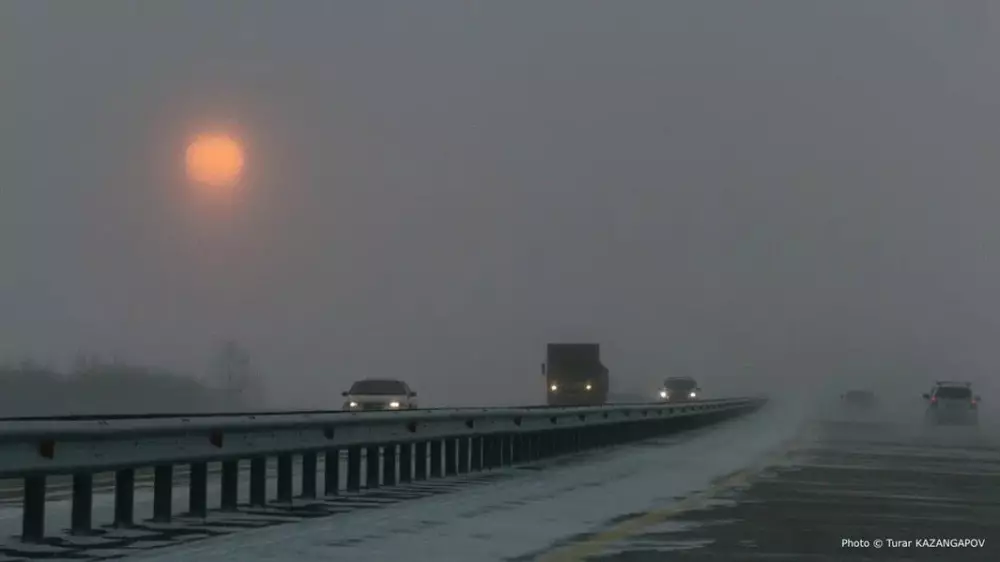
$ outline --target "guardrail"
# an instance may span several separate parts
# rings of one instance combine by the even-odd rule
[[[250,506],[267,505],[267,459],[277,457],[277,503],[289,503],[293,496],[293,460],[301,455],[301,498],[317,497],[318,456],[324,454],[324,494],[329,496],[409,482],[437,478],[535,461],[556,455],[646,438],[673,430],[710,423],[758,409],[766,401],[762,398],[738,398],[673,404],[620,405],[597,407],[464,409],[361,413],[335,412],[167,417],[126,416],[82,419],[46,418],[0,420],[0,478],[23,478],[22,541],[40,542],[44,535],[47,476],[72,475],[71,533],[84,535],[92,531],[93,474],[115,472],[114,526],[128,527],[134,524],[135,469],[153,466],[153,521],[170,522],[172,514],[175,465],[189,464],[189,512],[198,518],[207,516],[208,462],[221,462],[221,509],[237,510],[240,462],[249,459]],[[345,487],[340,487],[340,451],[347,452]]]

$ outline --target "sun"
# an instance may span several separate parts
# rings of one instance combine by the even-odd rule
[[[197,136],[187,147],[185,155],[185,163],[187,175],[194,182],[212,187],[222,187],[231,186],[237,183],[242,175],[245,162],[244,150],[240,142],[232,137],[222,134],[203,134]]]

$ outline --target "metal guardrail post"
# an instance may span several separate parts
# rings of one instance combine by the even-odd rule
[[[495,448],[495,439],[493,435],[483,436],[483,470],[490,470],[494,468]]]
[[[463,474],[470,472],[470,439],[466,437],[460,437],[458,441],[458,473]]]
[[[45,526],[46,477],[42,475],[32,475],[24,478],[23,484],[24,488],[24,505],[22,513],[22,532],[21,537],[23,542],[39,542],[43,539]]]
[[[233,511],[237,510],[238,504],[239,460],[228,460],[222,462],[221,505],[222,510],[227,511]]]
[[[380,483],[380,446],[370,446],[366,448],[366,456],[365,460],[366,468],[366,477],[365,486],[369,489],[374,489],[379,487]]]
[[[567,430],[568,442],[568,453],[577,453],[581,451],[581,430],[577,428],[571,428]]]
[[[520,434],[521,462],[529,463],[535,460],[533,449],[534,436],[533,433]]]
[[[408,442],[400,444],[399,458],[400,474],[400,478],[399,479],[401,483],[410,483],[413,478],[413,444]]]
[[[339,449],[331,449],[326,451],[324,463],[324,495],[328,497],[338,495],[340,490],[340,453]]]
[[[533,432],[525,435],[524,438],[526,442],[526,447],[528,458],[528,460],[534,462],[540,458],[539,437],[538,432]]]
[[[504,437],[501,433],[492,435],[493,451],[493,468],[502,468],[505,454],[504,449]]]
[[[444,468],[445,476],[455,476],[457,473],[457,440],[454,438],[445,439],[445,464]]]
[[[302,453],[302,484],[301,497],[308,499],[314,499],[317,495],[317,453],[313,451]]]
[[[134,523],[134,469],[122,469],[115,472],[115,492],[114,525],[117,527],[131,527]]]
[[[487,441],[489,444],[488,450],[490,454],[489,467],[490,469],[494,469],[500,467],[502,454],[502,436],[497,434],[488,435]]]
[[[157,465],[154,470],[154,490],[153,521],[160,523],[169,523],[172,518],[173,464]]]
[[[491,437],[491,446],[493,458],[492,459],[492,468],[499,468],[502,466],[503,454],[503,436],[500,434],[493,434]]]
[[[397,472],[397,457],[396,453],[397,447],[396,443],[384,446],[383,450],[382,475],[382,481],[385,486],[394,486],[397,482],[396,472]]]
[[[293,494],[293,456],[290,454],[282,454],[277,457],[277,501],[283,503],[291,503]]]
[[[471,470],[477,472],[483,470],[483,436],[477,436],[470,437],[471,443]]]
[[[250,459],[249,492],[250,493],[249,504],[254,507],[261,507],[266,505],[267,501],[267,457],[263,456],[257,456]]]
[[[415,470],[414,481],[422,481],[427,479],[428,471],[427,472],[428,456],[428,441],[418,441],[415,445],[415,455],[414,453]]]
[[[430,464],[431,468],[430,470],[432,478],[439,478],[443,477],[442,462],[442,442],[440,439],[436,439],[430,442]]]
[[[361,485],[361,446],[350,446],[348,450],[346,491],[351,492],[359,492]]]
[[[521,434],[511,434],[511,464],[514,465],[519,464],[523,462],[521,444]]]
[[[493,468],[493,452],[494,444],[492,435],[486,435],[482,437],[482,470],[489,470]]]
[[[190,464],[189,501],[189,510],[191,514],[196,517],[207,517],[207,463],[203,462],[196,462]]]
[[[505,434],[500,437],[502,446],[502,451],[501,466],[509,466],[513,464],[513,438],[511,434]]]
[[[73,475],[73,480],[71,522],[71,534],[78,535],[86,535],[92,532],[93,477],[91,472],[78,472]]]

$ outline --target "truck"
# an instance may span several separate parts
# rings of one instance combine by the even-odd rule
[[[542,365],[542,374],[545,378],[547,404],[551,406],[578,406],[603,405],[607,403],[609,390],[609,371],[602,363],[600,357],[600,345],[596,343],[548,343],[547,348],[546,361]]]

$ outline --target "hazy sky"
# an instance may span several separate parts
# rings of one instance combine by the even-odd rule
[[[883,1],[379,2],[208,0],[149,2],[4,0],[0,10],[0,357],[66,361],[79,350],[120,353],[131,360],[200,373],[220,337],[242,340],[267,375],[277,404],[340,405],[339,392],[354,378],[395,375],[410,381],[429,402],[538,401],[544,393],[538,367],[547,341],[600,341],[613,377],[650,381],[678,371],[720,381],[752,364],[757,372],[802,379],[836,372],[914,372],[917,389],[943,369],[987,376],[1000,368],[1000,10],[995,2]],[[247,175],[237,201],[226,207],[201,205],[183,178],[182,156],[188,136],[208,128],[226,128],[247,144]]]

